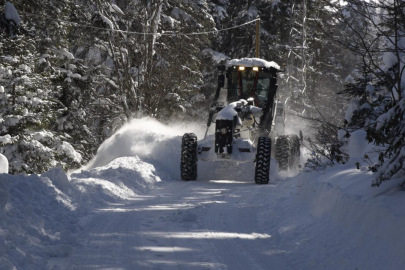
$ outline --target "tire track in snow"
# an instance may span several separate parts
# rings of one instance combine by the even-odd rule
[[[207,214],[206,224],[209,229],[208,232],[214,236],[212,237],[221,239],[215,247],[218,252],[225,259],[226,263],[229,267],[228,269],[238,269],[242,270],[246,269],[267,270],[266,266],[261,266],[260,260],[256,256],[252,256],[251,250],[249,250],[240,242],[247,241],[253,241],[251,240],[243,239],[244,235],[236,232],[239,229],[252,228],[251,224],[258,224],[251,219],[249,224],[240,222],[247,219],[245,216],[241,216],[240,209],[236,207],[226,207],[222,205],[218,205],[215,210]],[[231,199],[230,195],[240,196],[241,188],[234,184],[230,193],[223,196],[228,198],[229,202],[226,206],[230,205],[234,206],[240,204],[250,204],[251,201],[245,202],[239,202],[240,198],[247,199],[244,197],[240,197],[237,199]],[[251,188],[256,192],[248,194],[253,198],[256,198],[259,190],[252,182]],[[222,220],[222,226],[218,227],[218,221]],[[235,232],[234,237],[227,232]],[[238,228],[235,224],[241,224],[243,226]],[[252,234],[250,235],[246,235],[246,237],[256,237]],[[217,230],[225,231],[228,233],[220,232]],[[256,246],[255,251],[260,248]],[[245,183],[250,185],[250,182]],[[221,186],[226,188],[226,185]]]
[[[139,231],[140,226],[139,219],[135,213],[129,210],[133,207],[130,202],[125,204],[120,204],[120,210],[124,212],[116,212],[118,206],[112,205],[108,208],[102,209],[94,213],[92,219],[85,225],[86,229],[82,236],[84,238],[82,242],[82,247],[78,248],[66,262],[57,263],[63,269],[92,269],[97,268],[102,269],[109,268],[124,267],[124,269],[136,269],[136,261],[143,261],[142,257],[142,253],[136,253],[132,248],[132,243],[140,241],[139,235],[133,232]]]
[[[256,186],[253,181],[218,181],[201,180],[192,182],[174,181],[169,181],[161,183],[153,190],[145,196],[126,201],[95,212],[93,218],[85,225],[88,238],[83,247],[78,249],[69,260],[71,264],[61,269],[103,269],[114,268],[145,270],[157,269],[166,270],[178,269],[189,270],[205,270],[209,269],[224,270],[252,269],[259,270],[268,269],[261,253],[264,240],[260,228],[256,213],[249,213],[249,209],[243,206],[255,207],[268,199],[257,200],[257,196],[263,196],[263,187]]]
[[[194,201],[190,203],[190,196],[192,197],[196,190],[201,186],[195,182],[189,182],[175,181],[177,182],[164,183],[160,190],[155,190],[156,199],[148,207],[160,207],[162,210],[150,211],[144,219],[154,226],[142,224],[140,233],[141,233],[144,245],[140,245],[147,251],[144,265],[151,267],[146,269],[163,269],[161,270],[182,269],[187,270],[194,269],[198,270],[215,269],[225,269],[218,266],[218,260],[217,255],[210,249],[206,239],[200,239],[198,218],[197,215],[204,212],[201,202],[206,200],[199,197]]]

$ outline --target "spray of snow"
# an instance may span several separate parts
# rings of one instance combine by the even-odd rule
[[[89,170],[108,165],[111,166],[109,163],[118,158],[129,157],[139,158],[145,162],[154,164],[156,171],[164,171],[166,180],[173,179],[180,180],[180,153],[182,136],[186,133],[195,133],[200,140],[199,144],[203,138],[206,128],[204,124],[174,123],[167,125],[163,124],[152,118],[144,118],[142,119],[135,119],[123,127],[101,145],[98,150],[96,157],[87,165],[82,168],[77,172]],[[254,171],[254,162],[243,163],[222,161],[202,161],[198,163],[198,179],[224,179],[243,180],[250,179],[253,183]],[[277,162],[273,159],[271,167],[270,178],[274,180],[279,180]]]
[[[305,140],[306,136],[310,136],[314,132],[310,125],[308,121],[307,121],[301,117],[293,115],[287,114],[285,124],[286,122],[285,128],[284,130],[286,135],[295,135],[299,136],[301,131]],[[308,149],[304,147],[300,147],[300,152],[301,150],[299,165],[304,166],[310,154]],[[297,175],[298,171],[296,170],[290,170],[286,172],[280,172],[280,174],[283,178],[286,177],[291,177]]]
[[[203,137],[204,127],[194,124],[189,124],[173,123],[169,125],[165,125],[152,118],[144,118],[142,119],[135,119],[124,126],[112,136],[103,143],[99,148],[96,156],[88,165],[83,168],[85,170],[106,165],[113,160],[120,157],[132,157],[137,156],[143,159],[158,161],[163,166],[170,170],[175,175],[179,175],[180,148],[182,134],[189,132],[195,132],[199,138]]]

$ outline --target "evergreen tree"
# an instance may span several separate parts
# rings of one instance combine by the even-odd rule
[[[76,151],[70,143],[72,138],[68,135],[56,129],[55,125],[58,118],[66,109],[59,99],[59,88],[51,83],[54,75],[47,75],[36,72],[44,59],[37,56],[35,40],[24,35],[13,39],[5,37],[2,41],[2,63],[0,67],[1,102],[0,111],[2,126],[0,133],[2,137],[3,152],[9,159],[11,173],[35,173],[43,172],[51,167],[60,166],[66,169],[70,167],[78,167],[82,160],[81,154]]]
[[[383,146],[385,150],[380,153],[378,163],[371,166],[371,170],[377,172],[373,185],[378,186],[384,181],[404,174],[405,149],[404,138],[405,124],[404,120],[405,110],[405,76],[404,72],[405,62],[405,37],[404,33],[405,3],[401,1],[376,1],[368,3],[353,0],[348,2],[348,6],[341,10],[341,18],[347,25],[353,33],[352,39],[344,44],[349,48],[361,56],[363,61],[361,69],[341,93],[352,98],[350,114],[346,118],[348,130],[365,129],[367,133],[367,139],[377,145]],[[363,24],[355,24],[353,18],[347,14],[354,14],[362,19]],[[358,30],[361,26],[362,31]]]

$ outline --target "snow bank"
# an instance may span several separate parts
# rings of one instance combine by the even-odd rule
[[[163,180],[168,180],[176,174],[178,170],[181,136],[189,127],[177,125],[171,127],[163,125],[153,119],[145,119],[133,121],[104,143],[89,169],[67,176],[61,168],[54,168],[40,176],[17,176],[0,174],[0,269],[47,269],[48,259],[68,256],[80,243],[80,239],[86,238],[82,231],[82,217],[86,217],[95,209],[109,204],[136,197],[149,191]],[[1,161],[2,167],[5,162]]]
[[[107,165],[67,176],[61,168],[54,168],[40,176],[35,175],[29,176],[0,174],[0,269],[47,269],[49,259],[65,257],[70,255],[72,251],[80,245],[80,239],[88,238],[82,231],[82,219],[98,208],[127,199],[134,198],[152,189],[165,175],[165,171],[159,172],[154,165],[142,161],[136,157],[122,157],[114,160]]]
[[[77,239],[72,235],[80,230],[78,215],[74,211],[69,199],[56,188],[48,178],[42,178],[35,175],[29,176],[0,175],[0,269],[46,269],[47,259],[54,257],[61,257],[68,256],[77,243]]]
[[[402,207],[404,198],[399,185],[403,179],[392,180],[377,188],[371,187],[372,177],[371,173],[355,169],[351,163],[347,165],[338,165],[320,174],[318,172],[304,173],[296,177],[297,183],[297,192],[302,203],[309,203],[312,215],[318,220],[319,231],[316,236],[316,242],[323,242],[327,245],[335,245],[338,256],[346,259],[324,269],[347,269],[356,266],[360,269],[402,269],[405,264],[405,258],[401,252],[405,247],[404,237],[405,233],[405,214]],[[313,254],[307,260],[311,261],[322,256],[319,254]]]
[[[134,120],[125,126],[101,146],[96,157],[87,168],[83,168],[80,172],[66,175],[61,168],[54,168],[40,176],[35,175],[29,176],[20,175],[16,176],[0,174],[0,269],[46,269],[48,259],[68,256],[80,243],[80,239],[85,239],[82,230],[83,217],[87,217],[93,210],[114,203],[118,203],[125,199],[131,199],[148,192],[163,180],[179,179],[179,171],[181,136],[186,132],[195,132],[201,137],[204,130],[196,125],[173,124],[169,126],[163,125],[152,118]],[[46,138],[45,134],[40,133],[37,139]]]
[[[86,200],[90,202],[95,200],[97,201],[101,201],[106,198],[98,198],[100,189],[104,190],[103,193],[103,197],[107,194],[110,198],[107,200],[112,202],[116,198],[126,199],[147,192],[154,187],[156,183],[160,182],[162,177],[166,174],[166,171],[158,171],[154,165],[143,161],[138,157],[121,157],[116,159],[115,159],[107,165],[72,174],[71,177],[73,183],[81,187],[82,192],[87,196]],[[83,201],[83,194],[81,194],[81,198]]]

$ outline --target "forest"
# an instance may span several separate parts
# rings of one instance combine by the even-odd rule
[[[85,164],[95,155],[100,144],[131,119],[151,117],[163,123],[184,122],[205,122],[208,115],[208,108],[215,92],[218,72],[216,67],[229,59],[255,56],[255,23],[248,23],[260,18],[260,58],[286,65],[287,71],[280,75],[280,92],[278,98],[287,104],[288,115],[308,122],[308,129],[304,131],[304,144],[309,154],[305,169],[318,170],[332,165],[345,163],[349,158],[347,143],[352,133],[361,130],[365,132],[368,142],[374,144],[378,160],[372,160],[367,154],[362,158],[375,176],[372,185],[379,186],[382,182],[404,174],[405,148],[405,2],[398,0],[349,0],[345,1],[331,0],[234,0],[143,0],[87,1],[83,0],[39,1],[0,1],[0,152],[8,158],[10,174],[40,174],[55,166],[67,170],[78,168]]]

